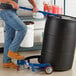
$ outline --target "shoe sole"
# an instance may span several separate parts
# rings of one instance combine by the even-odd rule
[[[11,68],[16,69],[18,67],[11,67],[3,66],[3,68]]]

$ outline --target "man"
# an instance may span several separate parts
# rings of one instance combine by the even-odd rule
[[[24,59],[24,56],[21,56],[21,55],[17,53],[19,47],[25,35],[27,30],[27,26],[25,26],[25,25],[20,19],[17,15],[16,10],[19,9],[18,0],[0,0],[0,17],[4,20],[6,25],[5,26],[6,35],[5,38],[4,50],[3,61],[3,67],[8,68],[16,68],[16,66],[11,60],[11,58],[13,58],[17,60],[21,60]],[[38,10],[36,4],[34,0],[28,0],[33,6],[33,12],[37,12]],[[17,31],[17,33],[15,36],[15,32]]]

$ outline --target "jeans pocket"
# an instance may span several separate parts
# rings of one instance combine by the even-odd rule
[[[2,10],[1,9],[0,14],[1,19],[5,20],[5,12],[6,11]]]
[[[0,12],[0,16],[5,22],[8,21],[8,17],[7,10],[3,10]]]

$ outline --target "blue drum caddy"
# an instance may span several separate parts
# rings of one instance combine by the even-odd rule
[[[38,11],[38,12],[43,13],[46,17],[47,15],[46,19],[47,18],[45,26],[43,41],[42,49],[41,54],[41,55],[38,59],[38,60],[40,63],[41,64],[51,64],[53,67],[54,71],[63,71],[71,69],[72,67],[74,57],[75,47],[76,31],[76,18],[70,16],[62,15],[54,14],[42,11]],[[32,10],[31,8],[21,7],[20,7],[21,9],[28,10],[32,11]],[[51,74],[51,71],[50,72]]]

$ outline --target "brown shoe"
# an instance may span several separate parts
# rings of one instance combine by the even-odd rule
[[[8,57],[13,58],[19,60],[23,60],[24,58],[24,56],[22,56],[18,53],[16,52],[8,51]]]
[[[3,67],[6,68],[15,68],[16,70],[17,66],[17,65],[11,62],[9,63],[3,63]]]

